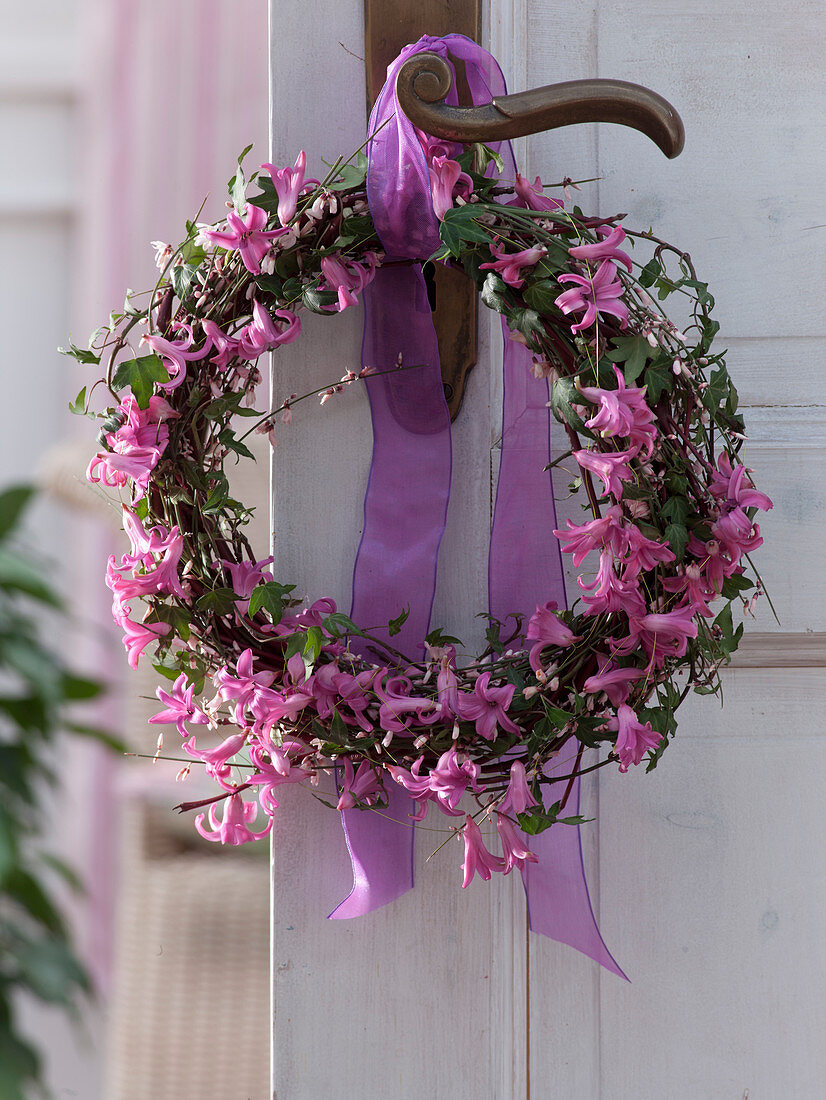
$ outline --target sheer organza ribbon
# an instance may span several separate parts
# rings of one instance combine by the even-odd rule
[[[387,79],[372,113],[368,189],[370,209],[389,261],[364,293],[365,313],[362,363],[387,372],[399,361],[412,368],[368,380],[373,432],[373,457],[364,505],[364,530],[354,569],[352,618],[381,637],[381,627],[408,605],[410,614],[391,644],[410,658],[421,656],[432,610],[439,547],[445,526],[451,479],[451,433],[428,294],[419,264],[391,262],[424,260],[439,247],[439,225],[433,210],[428,167],[417,133],[398,105],[394,86],[399,68],[410,55],[427,49],[463,61],[472,102],[482,104],[507,91],[496,59],[465,36],[451,35],[441,38],[424,37],[404,50],[388,68]],[[537,604],[552,600],[566,607],[551,476],[548,384],[532,375],[530,354],[504,328],[504,394],[500,469],[489,554],[489,604],[491,615],[503,621],[514,612],[529,616]],[[528,840],[540,860],[523,871],[531,929],[580,950],[613,972],[625,977],[602,941],[591,905],[584,870],[578,828],[559,825]],[[379,814],[357,809],[343,811],[342,822],[353,868],[354,888],[329,916],[338,919],[363,915],[399,897],[414,885],[412,802],[402,787],[390,786],[388,808]],[[515,168],[509,145],[499,150],[505,159],[505,175],[514,178]],[[579,811],[579,780],[575,782],[567,803],[572,815]],[[572,768],[572,759],[558,765],[561,776]]]

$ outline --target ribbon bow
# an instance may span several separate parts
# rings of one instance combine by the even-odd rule
[[[451,479],[451,425],[442,385],[437,342],[424,279],[419,264],[381,266],[364,295],[365,312],[362,362],[386,373],[398,362],[423,365],[414,370],[387,373],[367,380],[373,428],[373,457],[364,507],[364,531],[354,567],[352,618],[372,626],[395,617],[405,603],[411,610],[393,644],[411,657],[422,653],[433,604],[439,547],[445,526]],[[501,459],[489,554],[489,609],[501,621],[516,611],[529,616],[537,604],[553,599],[567,606],[550,472],[550,425],[547,381],[532,376],[530,352],[512,340],[504,324],[504,387]],[[371,213],[389,260],[424,260],[440,246],[439,225],[434,212],[428,167],[418,133],[397,103],[396,73],[411,54],[427,50],[462,60],[474,105],[507,93],[504,78],[493,56],[463,35],[440,38],[425,37],[406,47],[388,68],[386,80],[372,113],[367,187]],[[614,973],[625,977],[603,942],[592,909],[585,875],[578,827],[557,825],[529,841],[540,861],[522,870],[532,930],[580,950]],[[403,788],[389,791],[389,807],[380,815],[357,809],[342,810],[342,820],[355,881],[351,893],[329,916],[335,920],[363,915],[398,898],[414,886],[412,802]],[[510,145],[500,150],[505,159],[505,175],[516,173]],[[579,804],[579,779],[568,796],[576,814]]]

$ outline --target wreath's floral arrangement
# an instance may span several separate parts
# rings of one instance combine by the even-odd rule
[[[401,784],[419,806],[413,820],[422,821],[431,806],[460,823],[465,846],[464,883],[536,861],[528,837],[565,818],[566,801],[578,774],[604,766],[654,768],[676,731],[675,712],[689,691],[711,694],[743,631],[732,610],[751,609],[762,588],[750,555],[762,542],[755,514],[772,506],[739,458],[745,430],[722,354],[713,351],[713,300],[686,253],[648,234],[622,228],[619,217],[596,219],[545,195],[541,181],[504,180],[497,156],[484,146],[454,146],[421,134],[443,244],[434,261],[461,266],[476,283],[485,305],[503,315],[514,338],[531,349],[534,374],[550,379],[552,408],[571,445],[553,464],[569,470],[589,518],[555,533],[577,568],[599,556],[596,571],[579,575],[580,596],[570,611],[547,602],[524,623],[490,623],[487,648],[477,659],[459,660],[456,640],[437,629],[428,636],[424,660],[409,660],[388,644],[404,616],[386,625],[382,638],[352,621],[324,597],[305,606],[272,570],[273,558],[257,559],[244,533],[251,511],[231,495],[225,464],[252,457],[245,441],[252,432],[272,434],[306,396],[293,394],[263,413],[255,410],[260,357],[298,339],[303,310],[329,317],[354,306],[384,259],[368,208],[363,153],[334,164],[323,181],[306,179],[303,152],[290,169],[267,164],[247,182],[240,157],[224,223],[188,223],[185,241],[175,248],[156,242],[160,278],[142,307],[133,293],[84,349],[68,349],[82,364],[105,364],[106,411],[93,413],[84,387],[73,409],[102,420],[87,479],[120,495],[131,552],[109,560],[105,576],[131,667],[152,646],[162,708],[149,722],[176,726],[186,758],[202,764],[221,790],[213,798],[181,806],[200,810],[194,826],[208,839],[237,845],[269,834],[280,788],[338,770],[338,809],[385,806],[390,784]],[[371,372],[369,363],[316,392],[323,404]],[[502,855],[489,852],[478,826],[484,818],[496,820]],[[686,307],[682,331],[662,311],[671,295]],[[351,649],[355,638],[371,646],[372,662]],[[582,753],[592,746],[608,749],[594,765]],[[474,814],[458,808],[466,794],[479,804]],[[632,260],[628,247],[649,257],[643,265]]]

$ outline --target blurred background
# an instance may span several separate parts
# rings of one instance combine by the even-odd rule
[[[129,677],[102,576],[108,554],[123,552],[118,514],[85,486],[84,470],[95,445],[93,422],[69,415],[68,404],[98,372],[56,353],[71,340],[84,348],[90,332],[121,306],[127,285],[138,291],[154,283],[154,240],[176,242],[206,197],[203,220],[218,219],[238,152],[253,141],[258,162],[268,159],[268,30],[264,0],[0,0],[0,141],[5,162],[0,184],[3,251],[0,284],[3,393],[0,438],[0,489],[34,483],[39,487],[24,514],[22,493],[2,497],[0,589],[28,625],[14,637],[8,617],[0,625],[0,680],[5,700],[43,691],[49,718],[35,735],[14,722],[11,704],[0,712],[0,801],[8,813],[0,822],[0,1100],[34,1095],[33,1074],[58,1097],[106,1100],[262,1096],[268,1094],[268,873],[266,845],[229,861],[168,810],[183,795],[174,778],[179,765],[129,758],[95,740],[55,729],[64,695],[92,696],[88,678],[106,684],[104,695],[74,704],[74,723],[104,728],[136,754],[153,754],[157,729],[146,725],[156,684],[151,669]],[[267,555],[267,463],[259,463],[240,492],[260,505],[256,549]],[[12,821],[23,782],[9,768],[23,761],[34,778],[32,797]],[[47,590],[39,591],[29,573],[7,573],[34,565],[41,582],[62,595],[68,614],[55,613]],[[50,877],[28,875],[45,851],[68,865]],[[70,680],[36,648],[44,645],[83,679]],[[64,947],[61,913],[92,991]],[[20,934],[31,948],[25,968],[14,938]],[[25,755],[34,736],[40,745],[38,766]],[[79,1025],[65,1009],[81,1005]],[[84,886],[74,889],[69,868]]]

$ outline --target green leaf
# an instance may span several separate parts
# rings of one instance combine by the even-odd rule
[[[73,358],[83,365],[96,365],[100,363],[101,356],[90,350],[81,348],[71,343],[67,348],[60,347],[57,349],[59,354],[65,355]]]
[[[103,687],[100,682],[72,674],[64,674],[62,680],[62,694],[66,700],[87,700],[97,698],[103,693]]]
[[[508,323],[510,328],[522,333],[525,337],[529,338],[542,331],[543,326],[539,313],[532,309],[525,309],[517,307],[508,311]]]
[[[355,156],[355,162],[350,162],[342,166],[333,182],[327,186],[330,190],[339,191],[344,191],[360,187],[364,184],[368,166],[368,159],[362,151]]]
[[[451,255],[458,257],[466,248],[467,244],[472,243],[490,244],[490,233],[474,220],[478,216],[478,211],[470,205],[459,207],[453,207],[446,212],[440,226],[440,237],[445,247]]]
[[[429,633],[425,638],[425,642],[432,647],[438,647],[450,645],[457,645],[461,646],[464,644],[460,639],[450,635],[444,634],[441,628],[437,628]]]
[[[661,515],[665,518],[677,524],[685,524],[692,511],[691,505],[688,500],[683,497],[673,496],[666,501],[661,510]]]
[[[58,911],[39,882],[34,877],[21,867],[17,866],[2,878],[2,894],[25,910],[31,918],[51,932],[60,935],[64,934],[64,923]]]
[[[4,547],[0,547],[0,588],[10,592],[22,593],[40,602],[59,609],[63,606],[59,597],[41,577],[39,571],[32,565]]]
[[[333,316],[338,311],[331,311],[329,307],[336,305],[338,298],[337,292],[331,290],[323,289],[316,285],[308,285],[303,288],[301,295],[303,303],[310,311],[326,316]]]
[[[147,408],[154,389],[154,384],[169,381],[169,374],[159,357],[153,354],[124,361],[118,364],[112,378],[112,387],[117,391],[129,387],[140,408]]]
[[[530,284],[523,290],[523,297],[528,306],[535,310],[540,314],[547,314],[554,309],[555,298],[559,296],[560,289],[557,283],[548,279],[541,279]]]
[[[83,723],[66,722],[65,726],[66,730],[82,738],[95,741],[118,753],[123,754],[129,751],[129,746],[109,731],[102,728]]]
[[[722,587],[721,594],[725,599],[732,600],[741,593],[754,588],[754,582],[748,578],[742,575],[735,575],[725,578]]]
[[[674,378],[670,366],[666,363],[653,363],[646,369],[644,381],[648,388],[647,392],[648,404],[655,404],[664,392],[672,392]]]
[[[285,599],[294,589],[295,585],[283,585],[274,581],[269,581],[254,588],[250,596],[249,605],[249,616],[253,617],[261,610],[267,611],[271,618],[274,625],[280,623],[283,614]]]
[[[624,363],[623,374],[627,385],[634,385],[644,369],[648,360],[656,355],[657,351],[651,348],[646,339],[641,336],[614,337],[612,342],[613,348],[608,354],[608,358],[614,363]]]
[[[86,399],[87,389],[85,385],[81,389],[74,400],[68,404],[69,411],[74,415],[86,416],[93,419],[95,418],[95,414],[90,410],[86,410]]]
[[[15,827],[15,822],[6,808],[0,804],[0,883],[13,867],[17,865],[18,859],[17,831]]]
[[[255,456],[236,436],[232,429],[228,428],[220,433],[219,440],[223,446],[237,454],[251,459],[255,462]]]
[[[398,635],[400,633],[402,626],[406,621],[410,614],[410,607],[406,606],[396,618],[390,620],[388,624],[388,632],[391,637]]]
[[[500,313],[507,313],[508,305],[504,296],[506,289],[506,284],[495,272],[491,271],[487,275],[480,291],[480,296],[484,304],[489,308]]]
[[[183,264],[174,266],[171,270],[171,281],[175,294],[182,303],[187,296],[191,288],[198,269],[196,265],[185,263]]]
[[[207,514],[213,514],[221,511],[229,498],[229,485],[225,476],[222,474],[216,476],[216,484],[209,493],[206,500],[202,506],[203,512]]]
[[[685,551],[689,537],[689,533],[686,527],[681,524],[671,523],[666,526],[664,537],[675,554],[677,561],[682,561],[684,557]]]
[[[0,495],[0,540],[5,539],[17,526],[23,514],[35,491],[34,486],[26,485],[18,485],[7,488]]]
[[[306,629],[302,653],[307,671],[308,676],[320,655],[322,647],[325,641],[323,633],[319,626],[311,625]]]
[[[83,969],[66,942],[58,938],[48,937],[19,945],[15,952],[15,960],[22,979],[34,996],[48,1003],[70,1004],[76,995],[78,989],[84,990],[88,988],[88,980]]]
[[[196,606],[199,610],[212,612],[220,616],[226,615],[235,609],[235,603],[239,598],[231,588],[220,587],[205,593],[197,599]]]
[[[0,1027],[0,1095],[5,1100],[31,1100],[30,1085],[41,1079],[41,1059],[36,1049],[17,1035],[4,1021]]]
[[[550,405],[555,418],[561,423],[567,423],[578,432],[593,439],[593,435],[586,428],[582,419],[573,407],[574,403],[581,406],[585,400],[576,388],[574,379],[566,377],[557,379],[552,385],[550,393]]]
[[[357,635],[362,634],[360,630],[346,614],[339,612],[334,612],[322,619],[322,628],[328,635],[338,638],[345,634],[352,633]]]
[[[640,273],[639,280],[640,285],[645,288],[651,287],[661,273],[662,269],[658,260],[654,258],[645,265]]]

